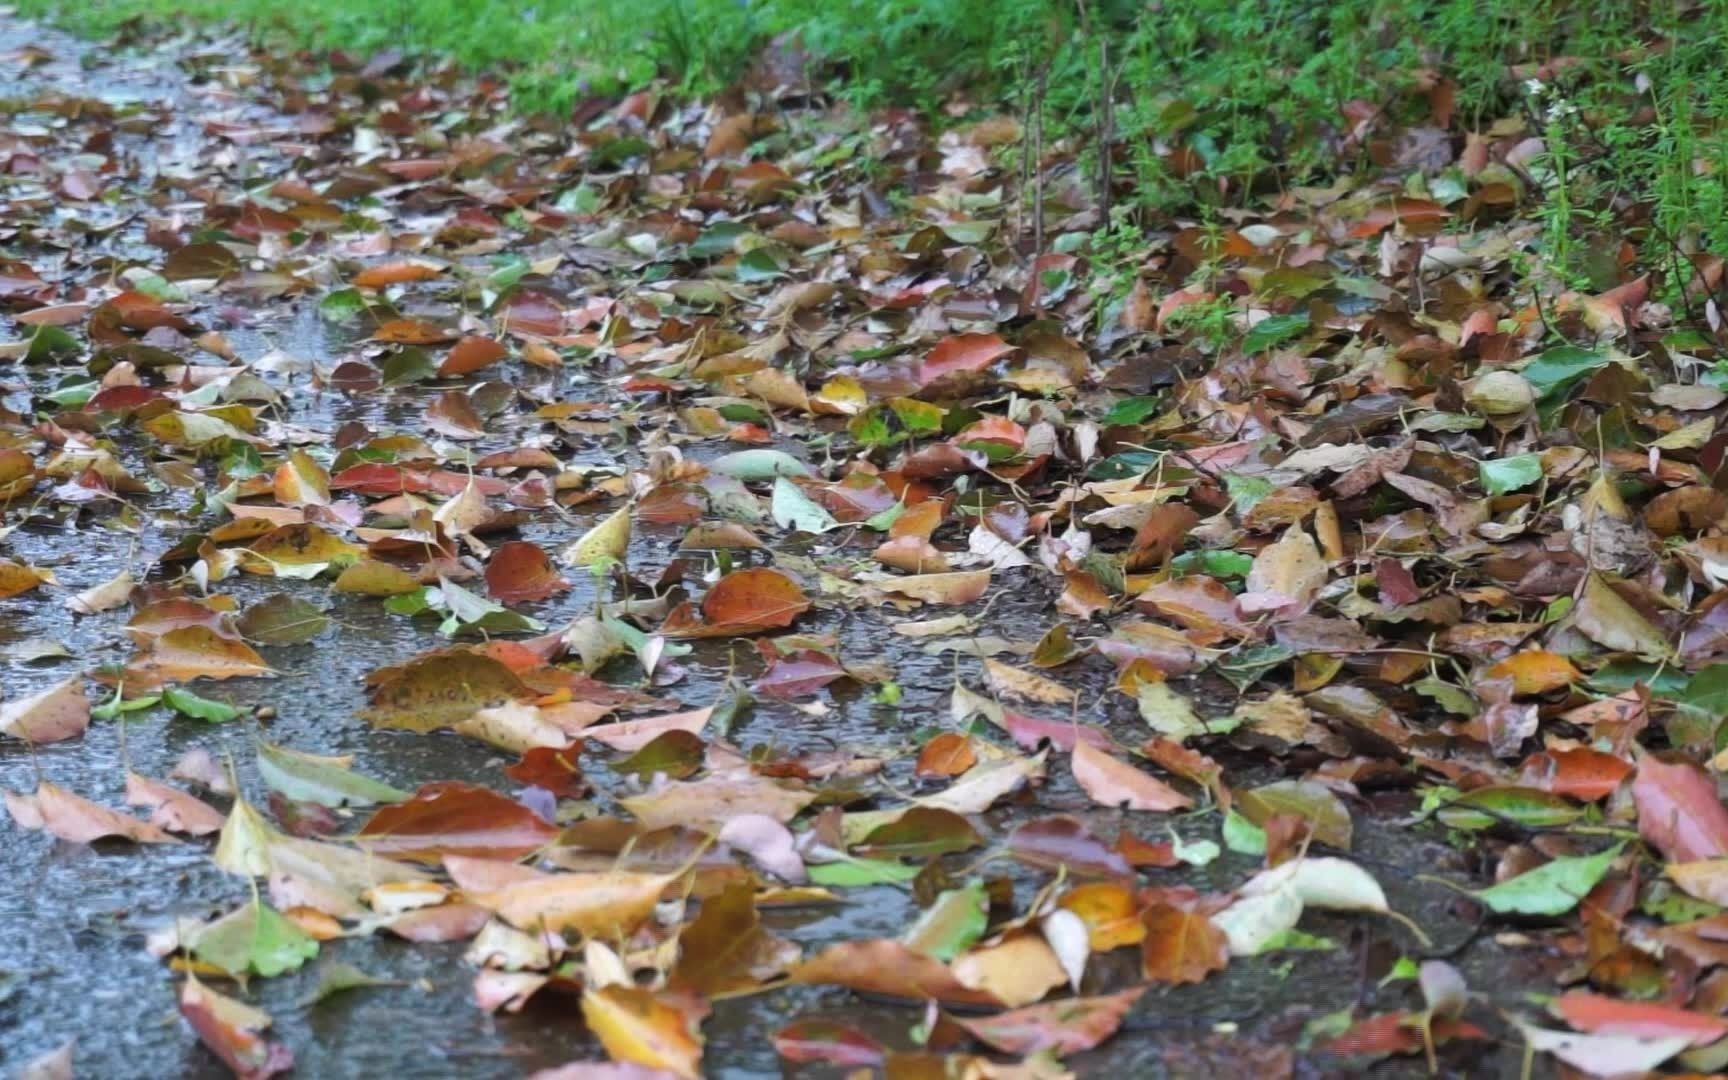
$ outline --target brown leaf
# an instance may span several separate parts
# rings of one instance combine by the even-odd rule
[[[1015,828],[1008,841],[1007,848],[1015,857],[1028,864],[1052,870],[1066,867],[1068,872],[1077,876],[1132,878],[1133,869],[1121,853],[1106,844],[1076,819],[1065,816],[1053,816],[1024,823]]]
[[[491,366],[508,355],[508,349],[501,343],[493,339],[476,336],[466,336],[456,343],[439,366],[438,373],[439,377],[453,377],[471,374]]]
[[[581,746],[579,742],[569,747],[537,747],[527,750],[519,761],[503,770],[506,776],[520,783],[541,788],[561,798],[581,798],[589,788],[582,774],[579,761]]]
[[[796,966],[789,975],[794,984],[842,986],[859,992],[920,1001],[931,999],[950,1005],[1001,1007],[1004,1003],[987,990],[970,988],[962,984],[948,966],[897,941],[884,939],[846,941],[832,945]]]
[[[221,680],[240,677],[274,677],[276,673],[253,648],[242,641],[224,637],[206,626],[184,626],[143,641],[140,653],[127,664],[124,677],[127,687],[140,689],[157,687],[169,682],[186,682],[202,678]]]
[[[81,675],[75,675],[30,697],[0,705],[0,733],[33,743],[44,744],[67,740],[82,734],[87,729],[90,719],[90,708]]]
[[[55,837],[72,843],[87,844],[103,838],[116,837],[143,843],[173,843],[177,841],[158,826],[114,811],[73,794],[57,785],[44,780],[33,795],[3,792],[7,811],[19,826],[26,829],[44,829]]]
[[[204,836],[220,831],[226,820],[224,815],[197,798],[167,785],[129,771],[126,777],[126,803],[131,806],[140,806],[153,810],[151,822],[165,830],[193,836]]]
[[[665,889],[677,880],[678,874],[649,874],[616,870],[600,873],[571,873],[549,874],[503,886],[493,891],[468,894],[469,901],[491,909],[512,925],[525,930],[575,931],[583,936],[610,939],[627,937],[649,917]]]
[[[773,936],[762,927],[758,918],[753,885],[746,882],[729,885],[720,895],[704,900],[696,918],[679,933],[679,957],[668,974],[667,987],[674,991],[685,991],[710,997],[754,987],[784,971],[798,956],[798,947]]]
[[[376,672],[369,678],[371,707],[362,715],[376,726],[424,733],[458,725],[481,709],[495,707],[533,697],[531,690],[508,667],[492,657],[469,651],[455,651],[421,657],[401,666]]]

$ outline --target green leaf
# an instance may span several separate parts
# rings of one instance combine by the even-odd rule
[[[396,387],[424,381],[434,377],[438,366],[426,350],[417,346],[405,346],[386,356],[380,366],[384,387]]]
[[[1619,659],[1610,662],[1591,674],[1588,681],[1591,688],[1606,693],[1620,693],[1641,683],[1649,687],[1654,694],[1667,698],[1684,698],[1695,684],[1708,673],[1715,672],[1705,683],[1706,691],[1719,684],[1720,689],[1710,691],[1723,694],[1723,704],[1728,705],[1728,664],[1706,667],[1689,678],[1685,672],[1667,664],[1627,659]]]
[[[1596,855],[1558,858],[1532,870],[1486,889],[1470,892],[1495,913],[1555,916],[1571,911],[1606,874],[1609,868],[1624,846],[1624,841]]]
[[[1267,838],[1263,829],[1232,808],[1227,814],[1222,829],[1222,833],[1225,845],[1230,851],[1240,854],[1255,856],[1265,855],[1267,847]]]
[[[329,293],[319,303],[318,307],[320,315],[326,321],[341,324],[351,323],[358,320],[367,307],[366,302],[359,289],[350,287]]]
[[[318,954],[320,943],[266,904],[254,902],[216,921],[203,929],[191,944],[191,951],[199,960],[236,974],[251,972],[268,977],[297,969]]]
[[[1315,839],[1340,849],[1349,850],[1353,839],[1353,826],[1349,810],[1335,792],[1316,781],[1300,780],[1282,780],[1238,793],[1234,808],[1247,819],[1264,828],[1267,821],[1278,814],[1295,814],[1309,822]]]
[[[114,719],[123,714],[142,711],[154,707],[162,701],[162,695],[154,694],[130,699],[123,699],[119,690],[106,702],[91,709],[91,716],[95,719],[106,721]]]
[[[1210,840],[1187,841],[1171,828],[1169,834],[1171,838],[1173,853],[1178,860],[1186,864],[1198,867],[1204,867],[1215,861],[1223,853],[1220,845]]]
[[[1215,669],[1241,691],[1245,691],[1274,669],[1294,658],[1294,653],[1287,647],[1275,643],[1243,649],[1215,665]]]
[[[370,975],[354,965],[343,962],[326,962],[318,968],[319,981],[314,990],[299,1002],[302,1007],[315,1004],[339,993],[354,989],[373,987],[402,986],[408,984],[400,980],[386,979]]]
[[[1226,472],[1223,477],[1227,492],[1238,514],[1246,513],[1274,492],[1275,488],[1272,482],[1264,478],[1248,476],[1233,472]]]
[[[204,698],[181,687],[169,686],[162,693],[162,700],[177,712],[189,717],[215,723],[231,721],[241,715],[242,710],[229,704]]]
[[[1181,574],[1202,573],[1213,577],[1245,579],[1253,564],[1253,556],[1233,550],[1203,550],[1183,553],[1172,560],[1172,568]]]
[[[765,480],[780,477],[798,477],[811,475],[808,466],[783,451],[768,449],[752,449],[725,454],[708,463],[710,471],[745,481]]]
[[[1543,473],[1540,454],[1530,453],[1499,459],[1479,461],[1479,474],[1482,487],[1489,496],[1498,496],[1535,484],[1542,479]]]
[[[823,533],[840,525],[829,511],[811,498],[796,484],[784,476],[778,476],[775,480],[770,502],[770,513],[775,523],[782,528],[789,528],[808,533]]]
[[[1576,346],[1566,345],[1544,351],[1527,364],[1520,372],[1538,392],[1537,408],[1539,417],[1545,425],[1565,404],[1573,389],[1588,375],[1611,362],[1608,356]]]
[[[433,601],[439,595],[437,587],[424,586],[414,591],[389,597],[383,603],[384,609],[393,614],[409,616],[417,615],[433,606]]]
[[[893,860],[858,858],[844,855],[839,861],[813,865],[808,868],[811,883],[827,887],[855,887],[906,883],[917,877],[921,870],[918,866]]]
[[[1533,829],[1554,828],[1568,825],[1582,817],[1584,810],[1563,796],[1535,788],[1496,786],[1475,789],[1460,796],[1438,810],[1435,816],[1448,827],[1470,831],[1488,829],[1507,824]]]
[[[1411,685],[1411,689],[1434,702],[1448,712],[1465,717],[1474,717],[1479,711],[1476,701],[1467,690],[1436,676],[1431,675]]]
[[[1249,355],[1254,355],[1297,337],[1309,328],[1311,320],[1307,311],[1288,314],[1271,316],[1257,323],[1244,338],[1242,349]]]
[[[1283,931],[1273,936],[1264,943],[1256,955],[1261,955],[1278,951],[1301,951],[1320,952],[1333,951],[1338,948],[1337,942],[1333,939],[1292,928]]]
[[[756,248],[739,259],[735,267],[736,280],[742,283],[753,283],[777,279],[786,276],[786,271],[766,248]]]
[[[674,780],[690,777],[701,768],[707,744],[701,737],[689,731],[675,729],[662,732],[627,758],[612,763],[611,767],[615,772],[648,778],[659,772]]]
[[[311,802],[331,807],[353,804],[395,803],[406,800],[410,793],[349,770],[349,758],[312,755],[293,750],[265,741],[260,741],[257,748],[257,763],[260,776],[268,786],[294,801]]]
[[[451,616],[439,629],[447,635],[454,634],[457,630],[470,628],[491,632],[538,632],[544,629],[544,624],[487,599],[448,580],[441,578],[439,588],[443,606]]]
[[[1098,422],[1103,426],[1138,425],[1156,413],[1163,403],[1164,399],[1162,395],[1144,395],[1125,398],[1117,402]]]
[[[330,626],[330,618],[311,601],[279,592],[247,608],[237,622],[237,627],[246,638],[254,642],[270,645],[302,644],[316,637]]]
[[[1532,384],[1539,396],[1564,395],[1578,380],[1611,362],[1607,355],[1572,345],[1563,345],[1545,351],[1528,362],[1519,372]]]
[[[69,332],[61,327],[44,324],[37,327],[31,338],[24,358],[25,362],[33,364],[46,362],[57,356],[67,355],[78,352],[78,340]]]
[[[942,892],[930,907],[903,935],[902,940],[908,947],[947,963],[960,955],[981,939],[988,926],[988,896],[982,882],[971,882],[966,887]]]
[[[1417,960],[1408,956],[1400,956],[1391,969],[1379,982],[1377,986],[1384,987],[1392,982],[1405,981],[1416,981],[1420,976],[1420,966]]]
[[[687,255],[694,260],[709,260],[735,251],[737,241],[751,231],[743,222],[731,221],[720,221],[705,230],[686,249]]]
[[[1667,690],[1667,694],[1679,705],[1715,717],[1728,716],[1728,664],[1715,664],[1704,668],[1693,674],[1682,689]]]

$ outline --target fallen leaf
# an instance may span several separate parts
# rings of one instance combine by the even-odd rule
[[[1072,765],[1076,781],[1097,804],[1105,806],[1125,806],[1132,810],[1168,812],[1193,806],[1192,800],[1162,781],[1085,742],[1077,742],[1073,750]]]

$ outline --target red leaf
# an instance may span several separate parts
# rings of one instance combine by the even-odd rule
[[[1689,1037],[1693,1046],[1708,1045],[1728,1033],[1728,1020],[1676,1007],[1656,1003],[1624,1001],[1589,992],[1575,991],[1560,996],[1554,1003],[1555,1012],[1574,1028],[1585,1032],[1645,1039]]]
[[[569,589],[570,585],[553,566],[544,549],[530,541],[511,541],[498,546],[487,566],[485,576],[488,592],[494,599],[507,604],[542,600]]]
[[[1066,866],[1070,874],[1091,877],[1132,877],[1134,871],[1123,854],[1107,845],[1076,819],[1064,816],[1054,816],[1025,823],[1016,828],[1008,840],[1008,849],[1017,858],[1031,865],[1051,869]]]
[[[958,1023],[977,1039],[1004,1053],[1027,1055],[1053,1049],[1058,1055],[1088,1051],[1101,1044],[1115,1034],[1127,1012],[1149,988],[1140,985],[1108,996],[1069,999],[1034,1005],[975,1020],[959,1019]]]
[[[1013,347],[994,334],[969,333],[949,336],[937,344],[919,366],[916,377],[920,385],[927,385],[943,377],[959,373],[974,374],[983,371],[1003,356],[1013,351]]]
[[[570,747],[535,747],[524,753],[522,759],[504,770],[505,775],[516,782],[544,789],[559,797],[579,798],[589,789],[580,770],[579,757],[582,747],[580,742]]]
[[[776,1052],[787,1060],[800,1063],[817,1062],[842,1067],[873,1067],[884,1062],[885,1053],[880,1044],[860,1030],[847,1024],[821,1019],[800,1019],[779,1031],[773,1039]]]
[[[1669,765],[1651,755],[1641,759],[1631,789],[1638,812],[1640,833],[1672,862],[1690,862],[1728,855],[1728,813],[1717,796],[1716,783],[1697,767],[1687,764]]]
[[[381,855],[426,861],[439,861],[445,853],[497,858],[518,858],[544,847],[560,831],[525,806],[485,787],[452,781],[424,784],[409,801],[379,809],[355,837],[365,847]]]

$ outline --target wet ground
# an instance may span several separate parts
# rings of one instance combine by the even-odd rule
[[[225,1072],[177,1016],[173,979],[143,947],[146,932],[178,915],[211,916],[245,899],[245,885],[210,864],[207,844],[75,846],[6,825],[0,841],[0,1073],[74,1038],[80,1075],[99,1077],[223,1076]],[[307,1076],[509,1077],[599,1054],[570,999],[538,998],[523,1014],[489,1017],[473,1006],[462,944],[427,947],[378,936],[328,943],[319,964],[250,987]],[[1422,953],[1409,934],[1387,921],[1310,917],[1303,928],[1334,939],[1336,949],[1240,960],[1202,985],[1151,991],[1116,1039],[1069,1062],[1080,1075],[1198,1076],[1281,1070],[1307,1019],[1363,1002],[1379,1010],[1420,1005],[1409,982],[1376,986],[1395,958]],[[405,788],[454,777],[506,789],[504,754],[463,738],[375,731],[359,719],[365,674],[439,645],[431,624],[384,614],[375,600],[332,594],[324,584],[240,577],[223,585],[244,603],[284,590],[326,605],[335,627],[310,644],[262,650],[284,677],[206,685],[206,696],[275,708],[267,737],[297,750],[354,755],[357,770]],[[124,611],[74,618],[57,599],[147,564],[180,534],[187,497],[170,493],[138,501],[144,519],[132,530],[102,516],[68,519],[62,528],[36,521],[0,542],[8,556],[54,570],[63,594],[0,600],[0,681],[8,700],[125,656]],[[976,659],[924,652],[916,641],[886,631],[896,612],[819,612],[807,629],[840,634],[842,657],[890,666],[905,695],[896,709],[874,704],[867,688],[840,683],[820,718],[766,700],[732,735],[742,745],[765,743],[792,750],[835,747],[892,758],[887,779],[903,790],[913,785],[906,751],[946,722],[955,672],[976,683]],[[1356,857],[1383,881],[1395,907],[1428,930],[1438,952],[1450,952],[1475,988],[1501,1004],[1516,1004],[1519,987],[1547,985],[1553,962],[1476,937],[1469,912],[1413,874],[1466,870],[1435,829],[1398,824],[1414,809],[1408,794],[1392,793],[1356,806]],[[188,749],[204,748],[237,764],[240,783],[262,803],[246,723],[218,726],[152,711],[122,723],[96,721],[82,739],[33,750],[16,742],[0,743],[0,787],[23,792],[45,778],[108,805],[119,805],[125,770],[162,778]],[[0,93],[25,100],[49,88],[116,102],[157,102],[178,118],[195,118],[209,86],[193,86],[169,53],[102,55],[89,44],[13,20],[0,22],[0,56],[30,45],[53,55]],[[796,1016],[818,1011],[845,1018],[902,1047],[919,1011],[830,989],[799,988],[721,1002],[705,1025],[707,1073],[723,1078],[781,1074],[769,1035]],[[917,910],[904,890],[853,890],[845,905],[768,914],[774,930],[809,947],[840,939],[897,935]],[[246,361],[278,349],[327,367],[350,345],[316,316],[316,295],[294,300],[227,337]],[[291,383],[280,419],[322,433],[353,419],[386,427],[414,425],[432,391],[322,397]],[[1029,644],[1049,625],[1051,594],[1031,575],[991,591],[989,632]],[[693,706],[714,702],[734,657],[746,679],[760,668],[748,649],[706,642],[678,662],[687,676],[665,692]],[[1062,770],[1034,796],[989,816],[999,833],[1034,812],[1071,812],[1113,836],[1124,815],[1099,811]],[[1094,658],[1086,712],[1127,741],[1144,733],[1131,701],[1105,692],[1111,672]],[[404,985],[351,991],[317,1004],[304,1005],[331,960]],[[1228,852],[1204,871],[1156,871],[1152,879],[1229,887],[1253,872],[1255,860]],[[593,609],[592,582],[581,576],[569,594],[523,609],[553,628]],[[649,570],[669,560],[677,532],[644,530],[631,552],[632,569]],[[1476,1075],[1515,1069],[1520,1053],[1488,1044],[1485,1058],[1446,1058],[1450,1068]],[[4,394],[52,386],[65,370],[0,366]],[[580,511],[581,524],[542,519],[521,533],[549,548],[568,542],[594,515]],[[639,464],[628,446],[596,440],[575,448],[585,460]],[[1208,812],[1171,823],[1189,838],[1217,838],[1218,817]],[[153,151],[172,162],[190,151],[168,135]],[[1216,714],[1231,706],[1218,687],[1197,688]],[[1323,1073],[1341,1064],[1297,1057],[1298,1070]],[[554,390],[591,399],[597,388],[570,382]],[[501,435],[475,447],[482,452],[512,444]],[[1143,814],[1134,827],[1156,840]],[[529,381],[563,377],[524,370]]]

